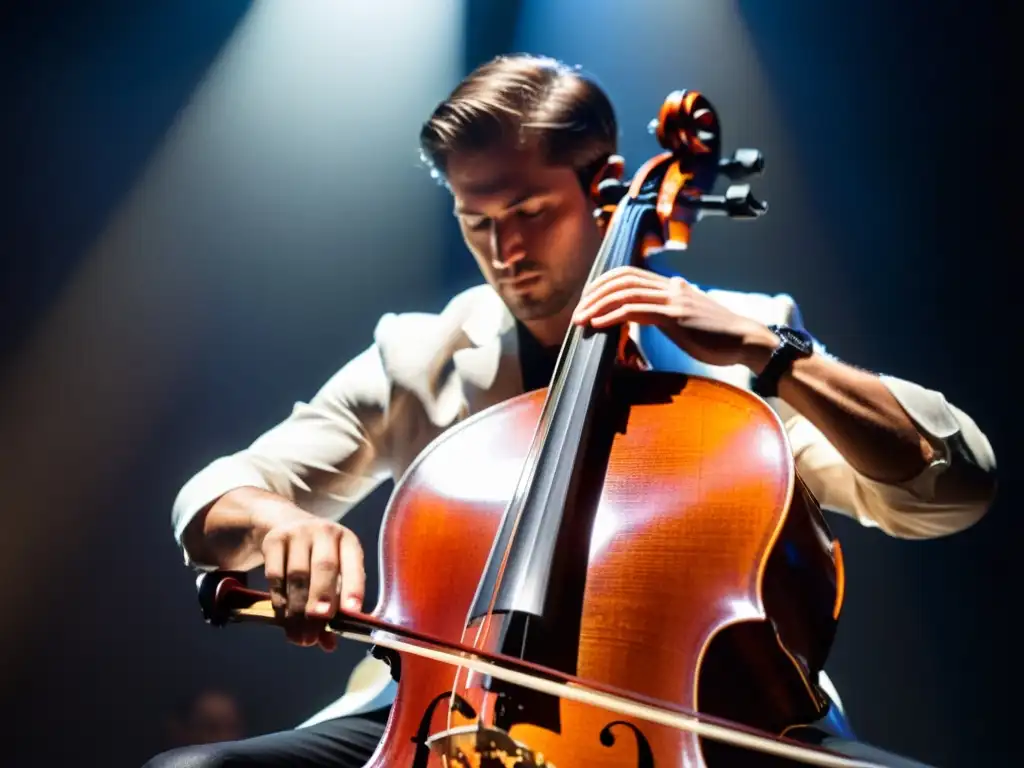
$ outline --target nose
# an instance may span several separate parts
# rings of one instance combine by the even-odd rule
[[[501,226],[496,221],[491,228],[491,267],[497,271],[506,271],[525,258],[526,253],[522,236],[517,230],[506,223]]]

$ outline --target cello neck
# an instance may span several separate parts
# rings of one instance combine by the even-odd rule
[[[615,362],[623,328],[594,333],[572,325],[564,341],[533,442],[512,501],[507,508],[480,583],[470,616],[471,621],[492,613],[523,614],[543,619],[553,578],[557,571],[556,555],[578,551],[578,546],[567,546],[566,536],[578,537],[582,526],[589,526],[590,517],[585,509],[575,516],[579,488],[593,487],[593,483],[580,483],[585,464],[582,457],[590,442],[595,413],[606,393],[608,376]],[[612,221],[590,274],[591,281],[610,269],[631,264],[645,219],[653,209],[650,201],[626,197]]]

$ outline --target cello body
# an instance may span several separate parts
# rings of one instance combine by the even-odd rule
[[[765,401],[736,387],[699,377],[621,369],[610,376],[614,397],[601,409],[581,457],[588,486],[566,516],[543,617],[515,620],[497,613],[470,620],[471,607],[502,520],[513,498],[541,417],[547,389],[528,393],[469,418],[430,444],[398,484],[386,512],[380,543],[381,592],[374,615],[398,627],[411,627],[450,640],[530,659],[547,667],[778,734],[821,716],[826,703],[815,682],[833,638],[842,591],[842,560],[815,501],[799,480],[784,427]],[[399,683],[386,734],[370,765],[411,767],[488,765],[615,766],[772,765],[774,758],[701,739],[693,733],[609,714],[599,708],[489,681],[447,665],[404,655],[389,658]],[[387,734],[417,734],[414,738],[392,738]]]

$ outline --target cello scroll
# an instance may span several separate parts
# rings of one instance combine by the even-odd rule
[[[688,248],[693,225],[707,215],[725,216],[732,219],[756,219],[768,211],[768,204],[754,197],[748,184],[731,184],[723,195],[709,194],[720,175],[734,182],[743,181],[764,171],[764,157],[758,149],[741,148],[725,159],[721,155],[721,126],[716,110],[703,94],[692,90],[677,90],[669,95],[663,104],[658,117],[647,126],[666,152],[652,161],[671,160],[658,191],[656,209],[661,231],[649,233],[644,252],[654,249],[684,250]],[[595,217],[605,231],[619,202],[630,190],[630,185],[621,181],[624,171],[624,159],[614,154],[592,183],[590,194],[596,206]]]

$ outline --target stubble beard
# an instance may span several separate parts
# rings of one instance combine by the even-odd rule
[[[530,295],[513,295],[504,299],[512,313],[520,322],[541,324],[534,330],[545,329],[545,336],[555,332],[562,337],[568,331],[572,314],[579,302],[583,289],[582,285],[575,289],[563,287],[541,297],[536,298]],[[555,343],[553,339],[548,339],[548,343]]]
[[[522,321],[527,321],[548,319],[556,316],[563,312],[573,298],[572,293],[564,291],[555,291],[542,297],[534,297],[528,294],[515,294],[504,297],[506,302],[516,317]]]

